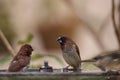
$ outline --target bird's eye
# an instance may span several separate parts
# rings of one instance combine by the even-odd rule
[[[59,40],[60,43],[62,43],[62,40]]]
[[[60,37],[56,40],[60,43],[62,43],[62,39]]]

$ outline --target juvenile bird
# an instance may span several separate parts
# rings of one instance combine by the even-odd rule
[[[11,72],[17,72],[26,70],[26,67],[27,69],[30,62],[31,56],[33,50],[31,46],[32,45],[26,44],[22,46],[16,56],[15,55],[9,66],[8,71]]]
[[[88,60],[84,60],[81,62],[95,62],[95,65],[103,71],[115,71],[113,70],[117,71],[120,70],[120,51],[118,50],[116,51],[112,51],[108,52],[105,54],[101,54],[97,56],[92,59]],[[108,53],[108,54],[107,55],[107,53]]]
[[[58,37],[57,41],[58,41],[61,47],[62,53],[63,53],[63,57],[67,63],[75,69],[78,69],[81,65],[81,59],[78,46],[77,46],[75,42],[69,38],[65,36],[61,36],[63,37]]]

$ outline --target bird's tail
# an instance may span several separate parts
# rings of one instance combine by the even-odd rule
[[[89,59],[87,60],[81,60],[82,64],[84,62],[93,62],[97,61],[93,59]]]

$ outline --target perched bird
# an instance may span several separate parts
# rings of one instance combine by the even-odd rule
[[[63,57],[65,60],[69,65],[70,67],[71,65],[74,69],[78,69],[81,65],[81,59],[78,46],[77,46],[75,42],[69,38],[65,36],[61,36],[63,37],[58,37],[57,41],[60,43],[61,48],[63,55]]]
[[[112,51],[108,52],[105,54],[101,54],[97,56],[92,59],[88,60],[84,60],[81,62],[96,62],[94,63],[95,65],[96,66],[102,70],[103,71],[116,71],[120,70],[120,51],[118,50],[116,51]],[[107,53],[108,53],[108,54],[107,55]]]
[[[26,70],[26,67],[27,69],[30,62],[31,56],[33,50],[31,46],[32,45],[26,44],[22,46],[16,56],[15,55],[9,66],[8,71],[11,72],[17,72]]]

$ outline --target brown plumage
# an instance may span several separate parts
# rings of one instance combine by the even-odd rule
[[[74,68],[75,68],[75,69],[80,67],[81,65],[81,59],[78,46],[77,46],[75,42],[69,38],[64,36],[60,37],[56,40],[60,43],[60,44],[63,55],[63,57],[68,64]]]
[[[120,51],[118,50],[116,51],[111,51],[104,54],[101,54],[97,56],[92,59],[88,60],[84,60],[81,62],[93,62],[91,61],[96,62],[94,64],[102,70],[105,71],[117,70],[116,71],[120,70]]]
[[[13,72],[24,71],[28,66],[30,62],[31,56],[33,50],[31,46],[32,45],[26,44],[22,46],[16,56],[15,55],[9,66],[8,70],[9,72]]]

